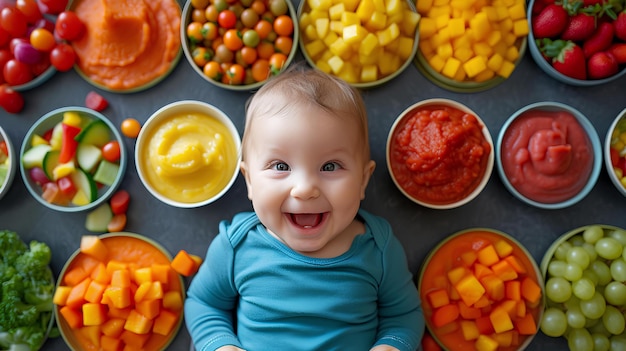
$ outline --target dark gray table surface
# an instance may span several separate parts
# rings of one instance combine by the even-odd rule
[[[505,83],[486,91],[475,93],[456,93],[440,88],[424,78],[414,65],[410,65],[400,76],[380,87],[363,91],[370,121],[372,156],[377,165],[362,207],[388,219],[405,248],[411,271],[417,275],[424,258],[435,245],[454,232],[472,227],[488,227],[509,233],[526,247],[538,263],[553,240],[563,233],[580,226],[597,223],[626,227],[626,199],[615,190],[604,167],[592,192],[576,205],[561,210],[545,210],[532,207],[516,199],[505,189],[495,169],[487,186],[477,198],[462,207],[449,210],[432,210],[409,201],[395,187],[386,168],[385,148],[388,131],[397,115],[413,103],[429,98],[442,97],[457,100],[473,110],[485,121],[495,142],[502,125],[509,116],[524,105],[540,101],[555,101],[568,104],[584,113],[594,125],[602,142],[612,121],[626,106],[626,78],[598,87],[574,87],[559,83],[541,72],[527,51],[520,65]],[[154,111],[171,102],[189,99],[205,101],[221,109],[230,116],[241,133],[243,129],[244,103],[252,93],[222,90],[206,82],[193,71],[183,56],[174,71],[159,84],[143,92],[119,94],[98,90],[85,81],[74,71],[58,73],[40,87],[23,93],[27,104],[21,113],[12,115],[0,110],[0,125],[6,129],[18,149],[30,125],[48,111],[65,106],[83,106],[85,96],[91,89],[100,92],[110,103],[104,114],[118,126],[125,117],[134,117],[143,123]],[[194,209],[179,209],[163,204],[149,194],[138,179],[134,157],[134,139],[124,138],[130,160],[121,188],[131,193],[127,230],[153,238],[174,254],[181,249],[203,256],[217,230],[219,221],[230,218],[237,212],[251,209],[241,176],[224,197],[212,204]],[[80,237],[88,233],[84,227],[86,213],[61,213],[47,209],[29,195],[18,173],[9,193],[0,201],[0,228],[17,231],[25,240],[35,239],[47,242],[53,250],[52,269],[57,275],[67,258],[78,248]],[[547,337],[540,332],[529,346],[528,350],[567,349],[564,339]],[[189,350],[190,338],[184,325],[169,350]],[[43,349],[59,351],[68,349],[61,337],[48,340]],[[303,61],[302,55],[298,52],[297,61]]]

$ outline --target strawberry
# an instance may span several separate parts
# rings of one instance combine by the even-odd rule
[[[554,4],[549,4],[536,16],[532,20],[532,28],[535,38],[554,38],[561,34],[567,25],[568,15],[567,11],[560,5]]]
[[[606,52],[603,51],[594,53],[588,60],[587,63],[587,71],[590,79],[601,79],[609,77],[617,73],[618,71],[618,64],[615,58],[611,55]]]
[[[564,40],[583,41],[591,36],[594,32],[596,28],[596,19],[594,16],[583,13],[580,13],[570,17],[567,26],[560,36],[560,38]]]
[[[572,78],[583,80],[587,79],[586,63],[584,53],[580,46],[572,41],[558,40],[553,41],[547,38],[536,42],[541,51],[545,56],[550,58],[552,67],[559,72]]]
[[[626,11],[622,12],[621,12],[613,22],[614,31],[616,37],[624,41],[626,41]]]
[[[619,65],[620,64],[626,64],[626,43],[615,43],[611,45],[607,51],[610,54],[615,58]]]
[[[588,58],[595,53],[605,50],[612,44],[614,36],[614,29],[613,25],[609,22],[600,22],[596,30],[588,39],[584,41],[582,47],[586,58]]]

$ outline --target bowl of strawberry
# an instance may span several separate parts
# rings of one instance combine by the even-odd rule
[[[623,1],[601,0],[573,0],[567,1],[531,0],[528,7],[528,17],[530,25],[529,38],[529,49],[533,58],[539,67],[551,77],[561,82],[576,86],[592,86],[609,82],[626,75],[626,7]]]

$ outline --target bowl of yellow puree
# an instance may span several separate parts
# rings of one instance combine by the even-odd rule
[[[237,129],[228,116],[215,106],[199,101],[185,100],[171,103],[154,112],[144,124],[137,138],[135,152],[136,168],[141,181],[148,191],[159,200],[171,206],[182,208],[192,208],[207,205],[217,200],[229,190],[237,177],[239,169],[241,140]]]

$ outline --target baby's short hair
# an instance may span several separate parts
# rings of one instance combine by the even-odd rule
[[[291,109],[297,105],[302,106],[302,104],[321,109],[326,112],[339,118],[353,118],[362,138],[365,150],[365,155],[369,160],[370,152],[368,130],[367,113],[363,99],[358,90],[339,78],[332,76],[320,71],[296,64],[276,76],[269,79],[248,101],[246,105],[246,119],[243,140],[244,148],[246,143],[246,132],[249,128],[253,119],[260,116],[289,115]]]

